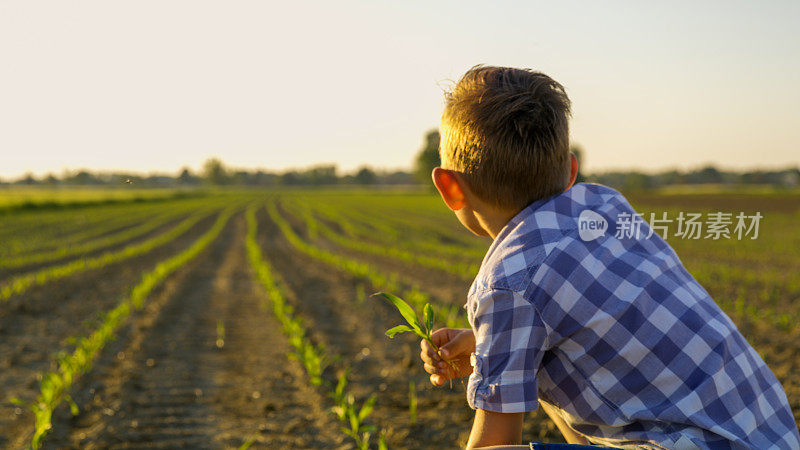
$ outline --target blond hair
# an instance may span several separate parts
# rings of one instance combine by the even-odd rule
[[[569,135],[568,122],[571,104],[563,86],[545,74],[533,70],[478,65],[470,69],[445,96],[446,104],[442,117],[440,154],[443,167],[463,173],[470,188],[478,197],[501,208],[519,210],[536,200],[558,194],[566,188],[570,176]]]

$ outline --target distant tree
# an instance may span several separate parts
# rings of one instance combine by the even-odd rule
[[[253,182],[257,185],[264,186],[277,184],[278,180],[278,175],[271,173],[266,172],[259,170],[253,176]]]
[[[327,185],[336,184],[338,181],[336,165],[321,165],[312,167],[303,173],[301,177],[305,183],[302,184],[319,185]]]
[[[394,185],[410,185],[414,184],[417,179],[415,174],[409,172],[399,171],[392,172],[385,172],[380,174],[377,181],[379,184]]]
[[[700,183],[720,183],[722,180],[722,175],[716,167],[708,166],[701,169],[698,173]]]
[[[178,176],[176,180],[180,185],[193,185],[199,183],[198,177],[194,176],[188,168],[183,168]]]
[[[230,178],[232,184],[239,185],[247,185],[251,184],[251,175],[248,171],[236,171],[231,174]]]
[[[673,185],[685,183],[685,178],[683,174],[677,170],[673,169],[661,173],[656,176],[656,180],[657,184],[662,185]]]
[[[24,177],[17,182],[18,184],[25,185],[32,185],[37,184],[37,182],[32,173],[28,172],[30,173],[26,173]]]
[[[300,178],[298,172],[294,171],[288,171],[283,173],[279,177],[279,183],[283,185],[296,185],[300,184]]]
[[[65,180],[68,184],[77,185],[92,185],[101,184],[101,182],[96,176],[86,170],[82,170],[78,172],[65,178]]]
[[[646,174],[633,171],[635,172],[629,172],[625,177],[623,187],[623,191],[643,191],[652,188],[651,178]]]
[[[431,185],[431,172],[435,167],[440,166],[441,162],[439,153],[440,137],[439,131],[434,129],[427,132],[425,136],[423,146],[417,156],[415,164],[415,174],[418,180],[424,184]]]
[[[227,170],[222,161],[216,158],[210,158],[203,164],[203,177],[206,182],[213,185],[223,185],[228,183],[228,175]]]
[[[367,167],[362,167],[356,174],[354,178],[354,182],[358,184],[364,185],[368,185],[375,184],[377,179],[376,175],[374,171]]]
[[[55,185],[59,183],[59,180],[51,173],[46,176],[44,180],[43,180],[45,184],[51,185]]]

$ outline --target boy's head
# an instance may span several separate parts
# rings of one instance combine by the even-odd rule
[[[503,210],[518,211],[534,201],[563,192],[571,182],[571,172],[575,171],[569,150],[569,131],[570,101],[562,85],[543,73],[525,69],[479,65],[472,68],[460,79],[451,92],[445,94],[446,103],[441,122],[440,132],[441,136],[440,151],[442,168],[458,172],[463,178],[471,192],[486,203]]]

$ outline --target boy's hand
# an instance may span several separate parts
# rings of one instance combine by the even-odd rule
[[[470,356],[475,350],[475,338],[472,329],[459,329],[444,328],[434,331],[431,335],[431,339],[441,352],[437,355],[430,344],[426,340],[421,340],[421,351],[420,356],[424,364],[425,371],[431,374],[430,380],[433,385],[440,386],[450,379],[463,377],[472,373],[472,367],[470,363]]]

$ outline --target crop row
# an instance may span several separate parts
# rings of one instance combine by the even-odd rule
[[[391,292],[400,292],[404,298],[418,308],[424,307],[425,303],[433,303],[441,313],[448,327],[459,327],[464,325],[465,317],[461,308],[457,305],[447,304],[431,301],[431,296],[422,291],[413,283],[406,279],[403,284],[411,287],[403,288],[400,281],[402,277],[396,273],[388,274],[374,269],[368,264],[320,248],[302,239],[292,228],[290,224],[280,213],[275,202],[271,201],[267,205],[267,211],[271,219],[279,228],[286,239],[298,250],[316,259],[345,271],[356,277],[368,280],[375,289]]]
[[[358,251],[387,257],[422,266],[439,270],[467,279],[474,278],[480,265],[472,261],[476,258],[467,258],[469,250],[420,239],[407,237],[404,239],[386,239],[388,232],[370,232],[353,224],[345,216],[328,214],[326,218],[338,225],[346,234],[340,234],[327,225],[325,220],[319,220],[314,214],[317,210],[312,210],[306,202],[295,202],[293,208],[303,219],[309,227],[309,233],[313,230],[327,239],[343,247]],[[451,257],[443,258],[441,253],[447,253]]]
[[[92,240],[87,241],[77,245],[70,246],[68,242],[63,244],[53,250],[14,257],[3,258],[0,262],[0,268],[14,268],[49,262],[106,248],[141,236],[173,220],[185,211],[167,211],[133,227]]]
[[[273,313],[282,325],[282,329],[294,351],[291,356],[301,362],[312,385],[323,386],[328,390],[336,405],[333,410],[339,420],[348,426],[341,429],[354,440],[359,449],[369,449],[370,439],[377,427],[365,423],[373,408],[377,398],[375,393],[359,406],[355,400],[353,394],[348,391],[348,380],[349,368],[344,368],[339,374],[337,383],[334,385],[323,378],[323,373],[326,367],[333,358],[329,357],[322,346],[314,344],[309,338],[302,320],[295,315],[294,308],[288,304],[282,287],[276,282],[271,265],[264,259],[256,238],[257,234],[256,207],[249,207],[246,216],[248,226],[247,231],[246,244],[249,261],[262,285],[270,297]],[[387,448],[382,432],[379,437],[379,448]]]
[[[360,252],[382,256],[443,271],[467,279],[477,274],[478,265],[454,261],[398,248],[390,246],[376,245],[365,240],[349,238],[336,232],[322,221],[317,220],[308,208],[297,205],[301,208],[287,208],[294,209],[305,222],[309,230],[309,237],[313,239],[313,233],[317,233],[338,245]]]
[[[21,294],[36,285],[42,285],[51,281],[63,278],[85,270],[96,269],[144,254],[157,247],[170,242],[189,230],[202,219],[213,213],[207,210],[203,210],[185,219],[168,231],[140,243],[132,244],[120,250],[109,251],[95,257],[87,258],[80,258],[69,262],[16,276],[0,286],[0,301],[8,300],[11,296]]]
[[[477,250],[475,238],[460,227],[457,220],[437,196],[421,196],[375,195],[361,196],[339,196],[327,200],[324,204],[336,209],[343,214],[370,224],[375,224],[375,218],[380,217],[382,222],[394,227],[405,235],[409,233],[423,237],[427,235],[434,235],[445,237],[447,241]]]
[[[450,232],[447,227],[430,225],[423,220],[419,220],[412,226],[408,224],[414,219],[401,219],[388,215],[373,215],[361,214],[352,210],[338,207],[334,202],[330,204],[322,204],[316,201],[312,207],[313,213],[326,220],[336,223],[349,237],[369,242],[376,241],[381,244],[403,249],[417,253],[422,252],[440,257],[444,254],[466,261],[481,260],[486,250],[481,242],[473,239],[470,243],[458,238],[462,237],[457,232]],[[297,201],[308,206],[311,202],[307,198],[302,198]]]
[[[39,397],[29,405],[35,416],[34,433],[31,445],[34,449],[39,448],[50,429],[53,411],[62,403],[66,401],[70,404],[73,414],[77,414],[77,407],[70,397],[68,392],[77,378],[91,370],[94,359],[107,343],[115,337],[117,331],[134,310],[141,309],[149,294],[170,275],[196,257],[219,235],[233,212],[233,208],[228,208],[220,214],[211,228],[186,249],[159,263],[150,271],[144,274],[140,282],[132,288],[128,296],[117,306],[104,315],[100,325],[91,333],[77,340],[75,348],[72,352],[62,351],[57,357],[57,369],[42,374]]]
[[[184,207],[187,203],[181,202],[174,204],[135,205],[118,205],[48,213],[41,218],[42,214],[32,214],[23,220],[15,216],[5,217],[0,233],[0,255],[6,256],[19,255],[76,244],[114,230],[124,228],[143,221],[162,212]]]

